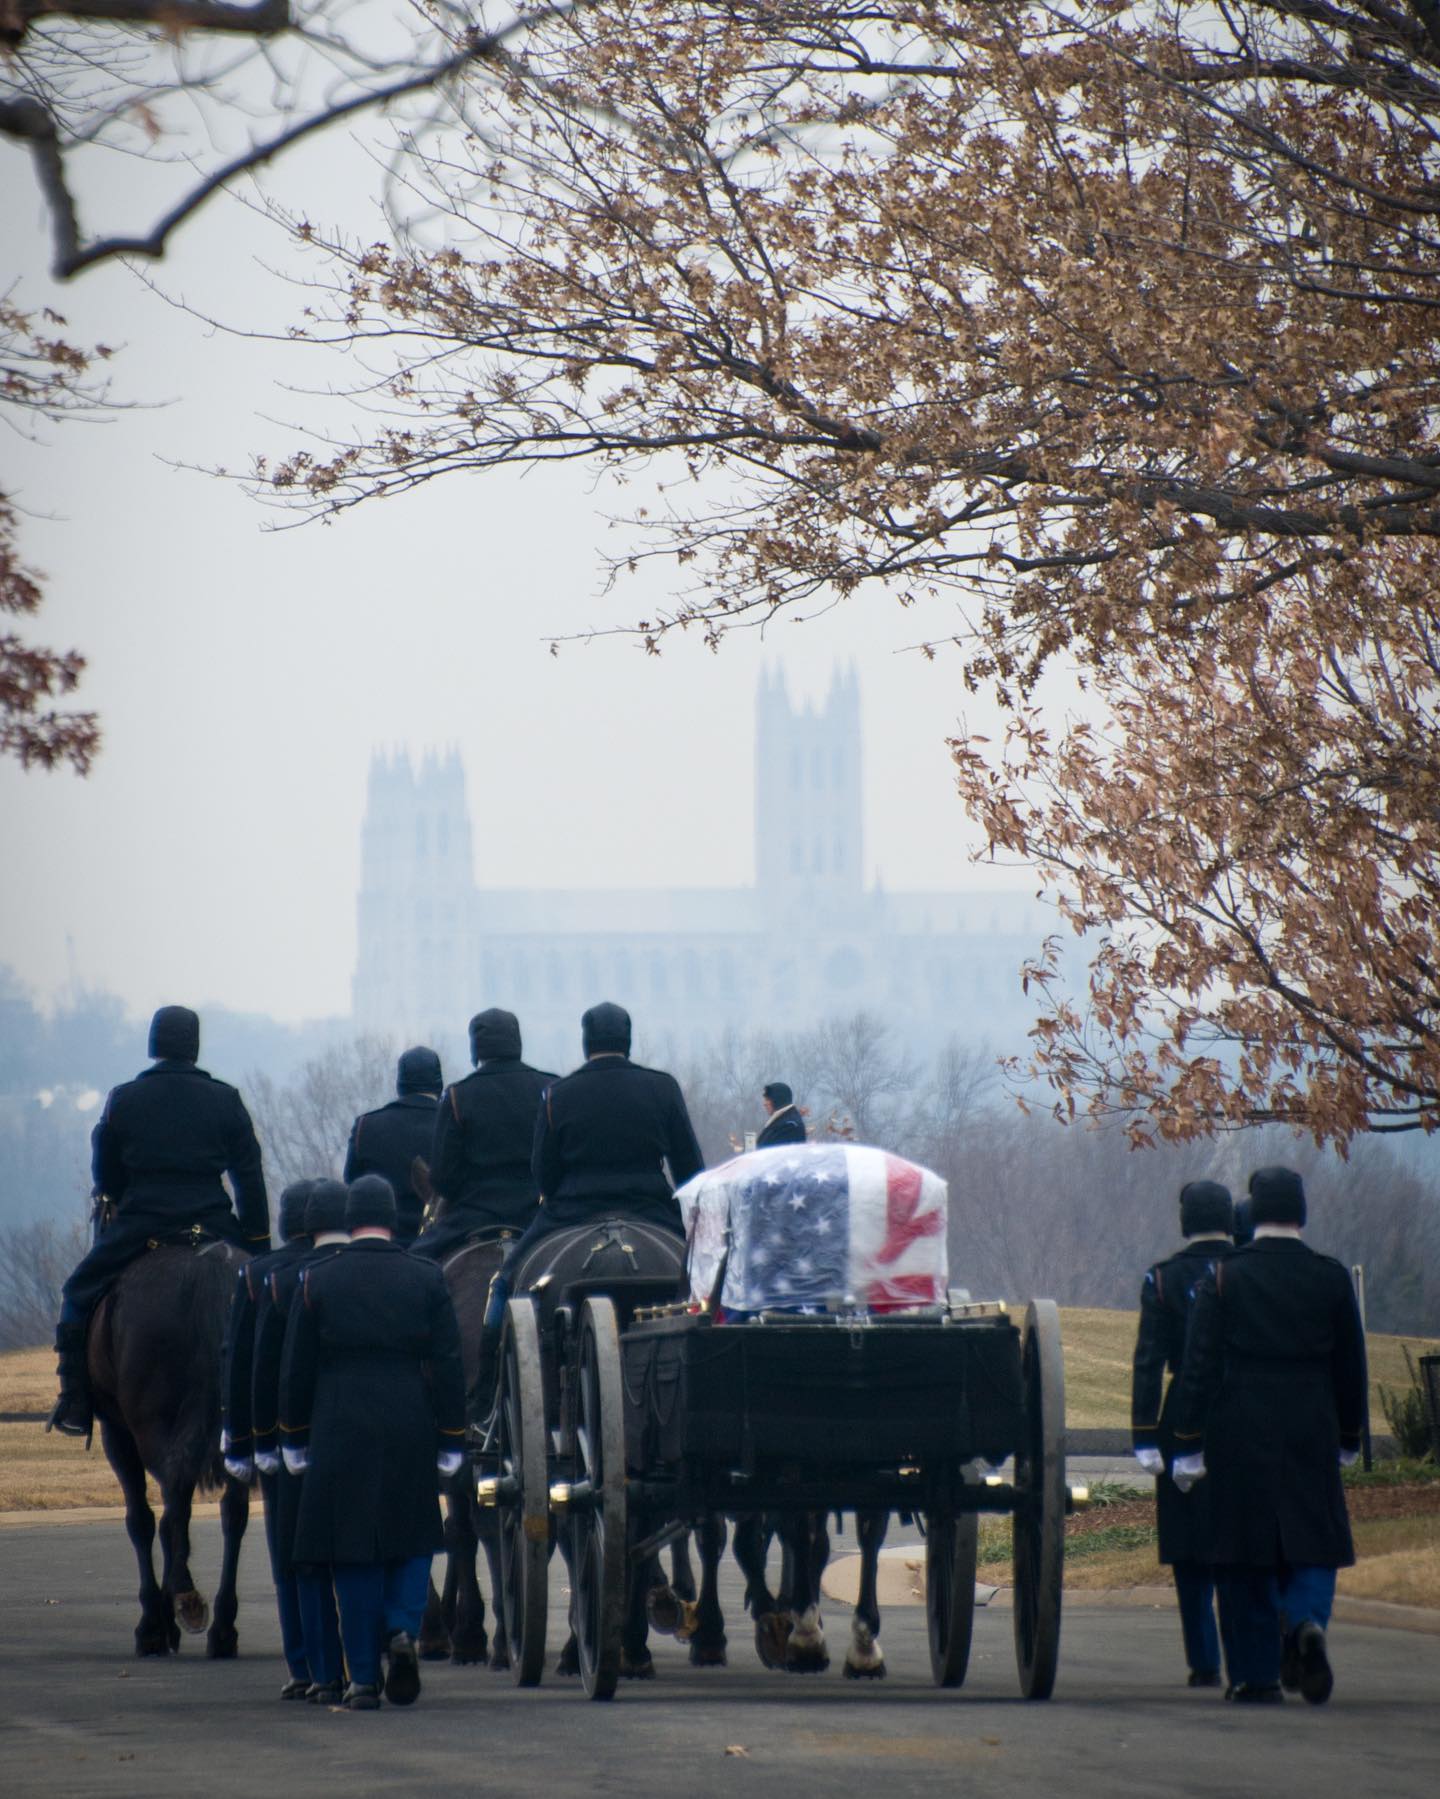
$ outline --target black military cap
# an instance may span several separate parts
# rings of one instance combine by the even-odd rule
[[[394,1190],[390,1182],[381,1175],[370,1173],[358,1177],[349,1187],[345,1215],[345,1228],[352,1232],[365,1227],[382,1227],[393,1231],[397,1218],[397,1209]]]
[[[148,1053],[151,1058],[194,1062],[198,1059],[200,1039],[200,1023],[197,1013],[186,1007],[172,1005],[159,1008],[153,1015],[149,1034]]]
[[[1222,1233],[1229,1236],[1233,1229],[1233,1202],[1229,1189],[1216,1181],[1202,1180],[1185,1184],[1180,1190],[1180,1219],[1182,1235],[1188,1236]]]
[[[1282,1166],[1274,1165],[1255,1170],[1249,1178],[1250,1215],[1253,1225],[1276,1224],[1304,1226],[1307,1214],[1306,1199],[1302,1179],[1298,1173]]]
[[[306,1221],[308,1200],[316,1184],[315,1180],[305,1179],[287,1185],[282,1192],[279,1205],[279,1233],[282,1240],[288,1240],[306,1233],[308,1227]]]
[[[304,1218],[306,1233],[313,1236],[325,1232],[339,1232],[347,1229],[346,1216],[348,1193],[344,1183],[333,1179],[320,1179],[313,1182],[306,1204]]]
[[[397,1092],[401,1094],[416,1092],[441,1093],[443,1082],[440,1058],[434,1050],[423,1046],[409,1048],[400,1056],[397,1067]]]
[[[612,1002],[602,1002],[586,1011],[582,1018],[582,1049],[586,1057],[598,1053],[617,1053],[628,1055],[631,1044],[632,1029],[630,1016],[624,1008]]]
[[[475,1015],[469,1022],[469,1035],[472,1063],[476,1065],[485,1060],[519,1058],[523,1050],[519,1022],[514,1013],[498,1008],[490,1008]]]

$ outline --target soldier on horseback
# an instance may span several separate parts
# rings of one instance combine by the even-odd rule
[[[429,1157],[443,1081],[440,1058],[432,1048],[417,1046],[406,1050],[398,1060],[395,1099],[354,1119],[342,1177],[348,1185],[366,1174],[377,1174],[388,1180],[397,1199],[396,1241],[409,1245],[420,1231],[423,1201],[413,1185],[412,1169],[417,1157]]]
[[[86,1331],[95,1305],[128,1265],[151,1246],[180,1239],[223,1238],[256,1254],[270,1248],[269,1215],[259,1144],[239,1092],[197,1067],[201,1026],[195,1011],[168,1005],[155,1012],[148,1041],[153,1066],[111,1092],[92,1137],[94,1186],[112,1212],[94,1245],[65,1284],[56,1338],[61,1394],[47,1427],[80,1437],[90,1434],[92,1415],[85,1374]],[[221,1177],[228,1174],[234,1197],[233,1207]]]
[[[539,1193],[530,1167],[536,1118],[543,1092],[557,1077],[523,1063],[520,1025],[513,1013],[494,1007],[472,1017],[468,1030],[475,1073],[446,1089],[436,1114],[430,1156],[430,1181],[440,1200],[438,1212],[412,1247],[414,1252],[442,1262],[475,1231],[494,1226],[523,1232],[534,1216]]]

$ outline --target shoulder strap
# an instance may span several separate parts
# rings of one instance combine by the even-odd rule
[[[452,1113],[457,1123],[461,1120],[458,1105],[458,1099],[455,1086],[452,1085],[449,1090],[449,1096]]]

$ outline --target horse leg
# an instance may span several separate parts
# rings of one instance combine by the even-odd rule
[[[444,1604],[432,1578],[428,1584],[426,1605],[417,1646],[420,1659],[430,1661],[448,1660],[451,1652],[451,1640],[446,1626]],[[447,1588],[449,1583],[449,1575],[447,1570]]]
[[[140,1578],[141,1617],[134,1632],[137,1656],[166,1655],[179,1644],[170,1640],[174,1631],[173,1609],[155,1574],[153,1548],[157,1525],[146,1495],[146,1473],[133,1438],[122,1424],[102,1421],[102,1441],[106,1456],[120,1484],[124,1498],[126,1530],[135,1552]]]
[[[458,1490],[452,1487],[446,1526],[447,1553],[455,1587],[455,1610],[452,1631],[452,1661],[457,1664],[485,1663],[489,1654],[489,1642],[485,1626],[485,1608],[477,1578],[478,1533],[473,1483],[466,1473]],[[447,1590],[452,1581],[447,1575]]]
[[[821,1575],[829,1555],[827,1514],[800,1515],[791,1522],[788,1534],[792,1536],[792,1565],[794,1584],[791,1601],[792,1626],[785,1647],[784,1665],[788,1671],[803,1673],[822,1672],[829,1664],[819,1604]]]
[[[212,1621],[207,1637],[206,1654],[213,1659],[231,1659],[238,1653],[238,1632],[236,1628],[238,1609],[237,1583],[239,1556],[249,1517],[250,1493],[248,1483],[227,1479],[220,1503],[223,1551],[221,1576],[215,1595]]]
[[[178,1481],[162,1485],[162,1513],[159,1529],[163,1563],[162,1586],[171,1599],[178,1625],[188,1633],[195,1634],[205,1630],[209,1619],[209,1605],[195,1588],[188,1561],[190,1550],[189,1530],[193,1500],[193,1485]]]
[[[651,1679],[656,1674],[653,1659],[648,1647],[648,1600],[657,1589],[664,1591],[664,1572],[658,1554],[652,1554],[631,1569],[627,1586],[625,1614],[622,1636],[621,1673],[628,1679]]]
[[[681,1536],[670,1546],[671,1571],[670,1588],[683,1601],[694,1602],[697,1598],[697,1587],[690,1552],[690,1533]]]
[[[701,1583],[696,1612],[696,1625],[690,1640],[690,1661],[693,1666],[724,1666],[726,1661],[726,1635],[718,1595],[718,1571],[726,1545],[727,1532],[724,1518],[718,1514],[707,1514],[699,1521],[698,1546],[701,1562]]]
[[[784,1667],[784,1649],[790,1626],[788,1610],[782,1609],[767,1585],[767,1553],[772,1532],[761,1513],[748,1513],[737,1519],[733,1540],[735,1558],[746,1578],[745,1600],[754,1621],[756,1650],[762,1663],[767,1669]]]
[[[556,1539],[565,1569],[571,1596],[568,1618],[569,1628],[567,1638],[558,1657],[555,1669],[556,1674],[562,1676],[578,1676],[580,1672],[578,1641],[574,1626],[574,1597],[575,1583],[568,1550],[568,1531],[563,1527],[558,1531]]]
[[[879,1642],[880,1618],[878,1609],[877,1582],[879,1553],[888,1530],[889,1512],[872,1510],[857,1512],[856,1525],[861,1558],[861,1576],[858,1597],[852,1620],[852,1640],[842,1671],[847,1678],[883,1678],[886,1673],[884,1653]]]
[[[511,1662],[503,1610],[499,1603],[500,1579],[499,1536],[493,1511],[486,1510],[477,1521],[477,1534],[486,1556],[492,1600],[493,1630],[491,1640],[490,1669],[498,1671],[509,1670]]]

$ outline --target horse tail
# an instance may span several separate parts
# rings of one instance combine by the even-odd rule
[[[179,1292],[175,1296],[175,1314],[182,1323],[181,1335],[190,1348],[192,1378],[185,1383],[184,1396],[164,1455],[166,1484],[191,1485],[204,1494],[222,1489],[226,1479],[220,1448],[222,1366],[225,1332],[240,1256],[226,1244],[219,1243],[199,1254],[189,1253]]]

